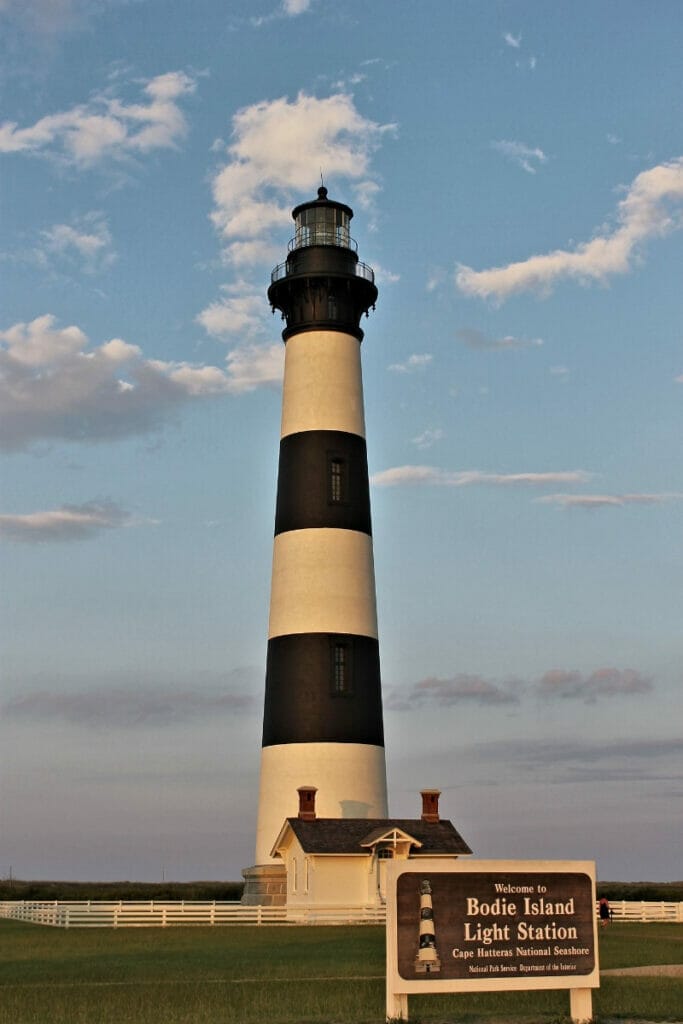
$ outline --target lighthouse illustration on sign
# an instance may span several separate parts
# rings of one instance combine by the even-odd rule
[[[415,962],[415,973],[437,973],[442,969],[436,946],[431,883],[426,879],[420,883],[420,903],[419,942]]]
[[[282,336],[286,346],[272,576],[255,867],[244,872],[253,902],[272,902],[283,867],[269,855],[284,818],[297,813],[297,789],[303,785],[317,789],[317,813],[324,818],[386,818],[388,814],[372,537],[360,352],[363,335],[359,322],[374,306],[377,296],[373,270],[358,259],[356,244],[350,235],[351,208],[328,198],[326,187],[319,187],[317,198],[294,208],[295,231],[286,261],[274,269],[267,297],[286,323]]]

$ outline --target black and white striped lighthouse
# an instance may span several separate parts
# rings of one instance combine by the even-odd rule
[[[359,321],[374,305],[377,295],[373,270],[359,260],[350,232],[351,208],[327,198],[327,189],[320,187],[317,198],[294,208],[295,233],[286,262],[274,268],[268,298],[287,323],[282,335],[286,347],[271,596],[255,867],[246,871],[246,898],[251,902],[274,902],[283,868],[269,854],[285,818],[297,814],[299,787],[316,788],[317,814],[325,818],[384,818],[388,816],[374,571],[360,352],[363,335]]]

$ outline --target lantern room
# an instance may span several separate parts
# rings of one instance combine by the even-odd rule
[[[349,206],[327,199],[327,189],[322,185],[318,190],[318,199],[298,206],[292,211],[295,222],[295,235],[290,245],[295,249],[318,245],[351,248],[355,246],[350,236],[350,221],[353,213]]]

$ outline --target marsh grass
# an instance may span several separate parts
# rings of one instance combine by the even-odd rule
[[[61,930],[0,920],[0,1024],[382,1024],[384,1017],[384,929],[371,927],[250,928],[246,927],[97,930]],[[542,991],[410,998],[411,1020],[440,1024],[504,1021],[519,1024],[555,1024],[568,1018],[569,993]],[[599,1019],[644,1017],[649,1020],[683,1021],[683,979],[608,977],[594,994],[594,1010]],[[601,968],[683,962],[683,927],[675,925],[615,924],[600,933]]]

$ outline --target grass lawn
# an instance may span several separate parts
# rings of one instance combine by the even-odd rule
[[[305,1024],[381,1024],[384,1020],[384,929],[376,927],[246,927],[143,929],[61,930],[0,920],[0,1024]],[[513,1021],[518,1024],[554,1024],[568,1014],[569,995],[565,991],[481,994],[410,998],[412,1021],[436,1022]],[[641,1018],[653,1021],[683,1021],[683,979],[606,977],[594,995],[594,1011],[599,1019]],[[683,925],[615,923],[600,933],[600,966],[607,968],[683,962]]]

